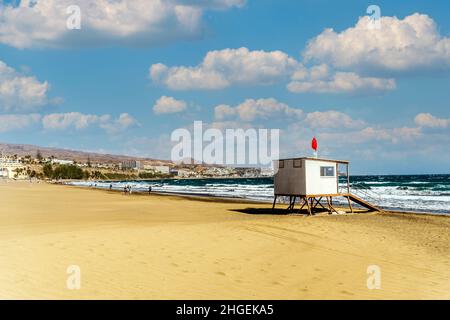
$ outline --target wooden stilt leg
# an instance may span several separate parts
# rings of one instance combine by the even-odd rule
[[[305,199],[307,206],[310,217],[312,214],[311,208],[310,204],[309,199],[305,198]]]
[[[300,211],[303,209],[306,203],[305,198],[303,197],[301,198],[302,202],[302,205],[300,209]]]
[[[288,210],[290,210],[292,203],[292,196],[289,196],[289,205],[287,209]]]
[[[333,208],[335,207],[333,207],[331,202],[332,198],[333,197],[327,197],[328,207],[329,205],[329,209],[330,215],[334,210],[337,214],[338,213],[336,209]]]
[[[350,198],[348,196],[347,198],[348,202],[351,213],[353,213],[353,209]]]
[[[275,195],[274,198],[272,210],[272,213],[274,211],[277,199],[277,195]]]
[[[331,206],[329,198],[330,197],[326,197],[327,202],[328,206],[329,213],[331,214],[332,213]]]
[[[320,199],[315,199],[316,203],[315,202],[314,208],[318,207],[316,206],[321,206],[322,208],[326,210],[326,208],[319,202],[321,201],[323,197],[318,198]]]

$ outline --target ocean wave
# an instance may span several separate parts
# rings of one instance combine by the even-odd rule
[[[450,185],[443,182],[449,177],[429,176],[413,176],[407,177],[392,176],[389,181],[389,176],[383,176],[382,181],[376,181],[377,176],[359,177],[352,179],[352,186],[369,190],[372,197],[368,201],[385,209],[396,210],[419,211],[441,213],[450,213]],[[85,181],[71,182],[72,185],[108,189],[112,186],[113,190],[123,190],[126,185],[131,186],[134,192],[147,192],[150,186],[154,192],[159,192],[183,194],[204,195],[216,197],[239,198],[269,202],[273,201],[273,180],[269,178],[253,179],[244,179],[240,178],[234,179],[192,179],[132,181],[121,181],[117,182],[105,181]],[[354,188],[352,192],[358,193],[358,189]],[[341,204],[346,204],[346,200],[341,200]],[[339,184],[344,188],[345,184]]]

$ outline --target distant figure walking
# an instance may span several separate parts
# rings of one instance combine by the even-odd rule
[[[126,184],[124,187],[124,194],[126,195],[128,190],[128,186]]]
[[[110,191],[112,191],[112,189],[113,185],[111,183],[109,187]]]
[[[129,193],[131,196],[132,192],[132,187],[130,184],[129,189]]]
[[[148,191],[149,194],[151,194],[152,190],[152,188],[153,187],[149,186]]]

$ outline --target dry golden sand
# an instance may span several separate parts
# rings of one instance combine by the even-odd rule
[[[193,200],[170,196],[126,196],[118,193],[62,186],[21,182],[0,183],[0,298],[53,299],[123,298],[128,299],[370,299],[404,298],[409,299],[450,299],[450,219],[446,217],[393,214],[377,214],[309,217],[243,213],[238,211],[248,208],[267,208],[271,205]],[[81,290],[68,290],[66,269],[69,265],[78,265],[81,269]],[[381,290],[369,290],[366,286],[368,265],[378,265],[381,269]]]

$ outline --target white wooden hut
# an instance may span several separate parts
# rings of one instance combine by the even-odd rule
[[[333,197],[343,197],[347,198],[350,210],[353,212],[352,201],[370,209],[378,211],[379,209],[370,204],[358,197],[350,193],[349,170],[349,161],[301,157],[276,160],[274,163],[275,174],[274,179],[274,198],[273,209],[279,196],[289,197],[289,205],[288,209],[293,210],[297,197],[302,201],[302,209],[305,205],[310,215],[314,209],[319,206],[330,211],[336,211],[333,207]],[[325,197],[328,207],[327,209],[320,203]],[[342,186],[339,185],[339,176],[342,176]]]

